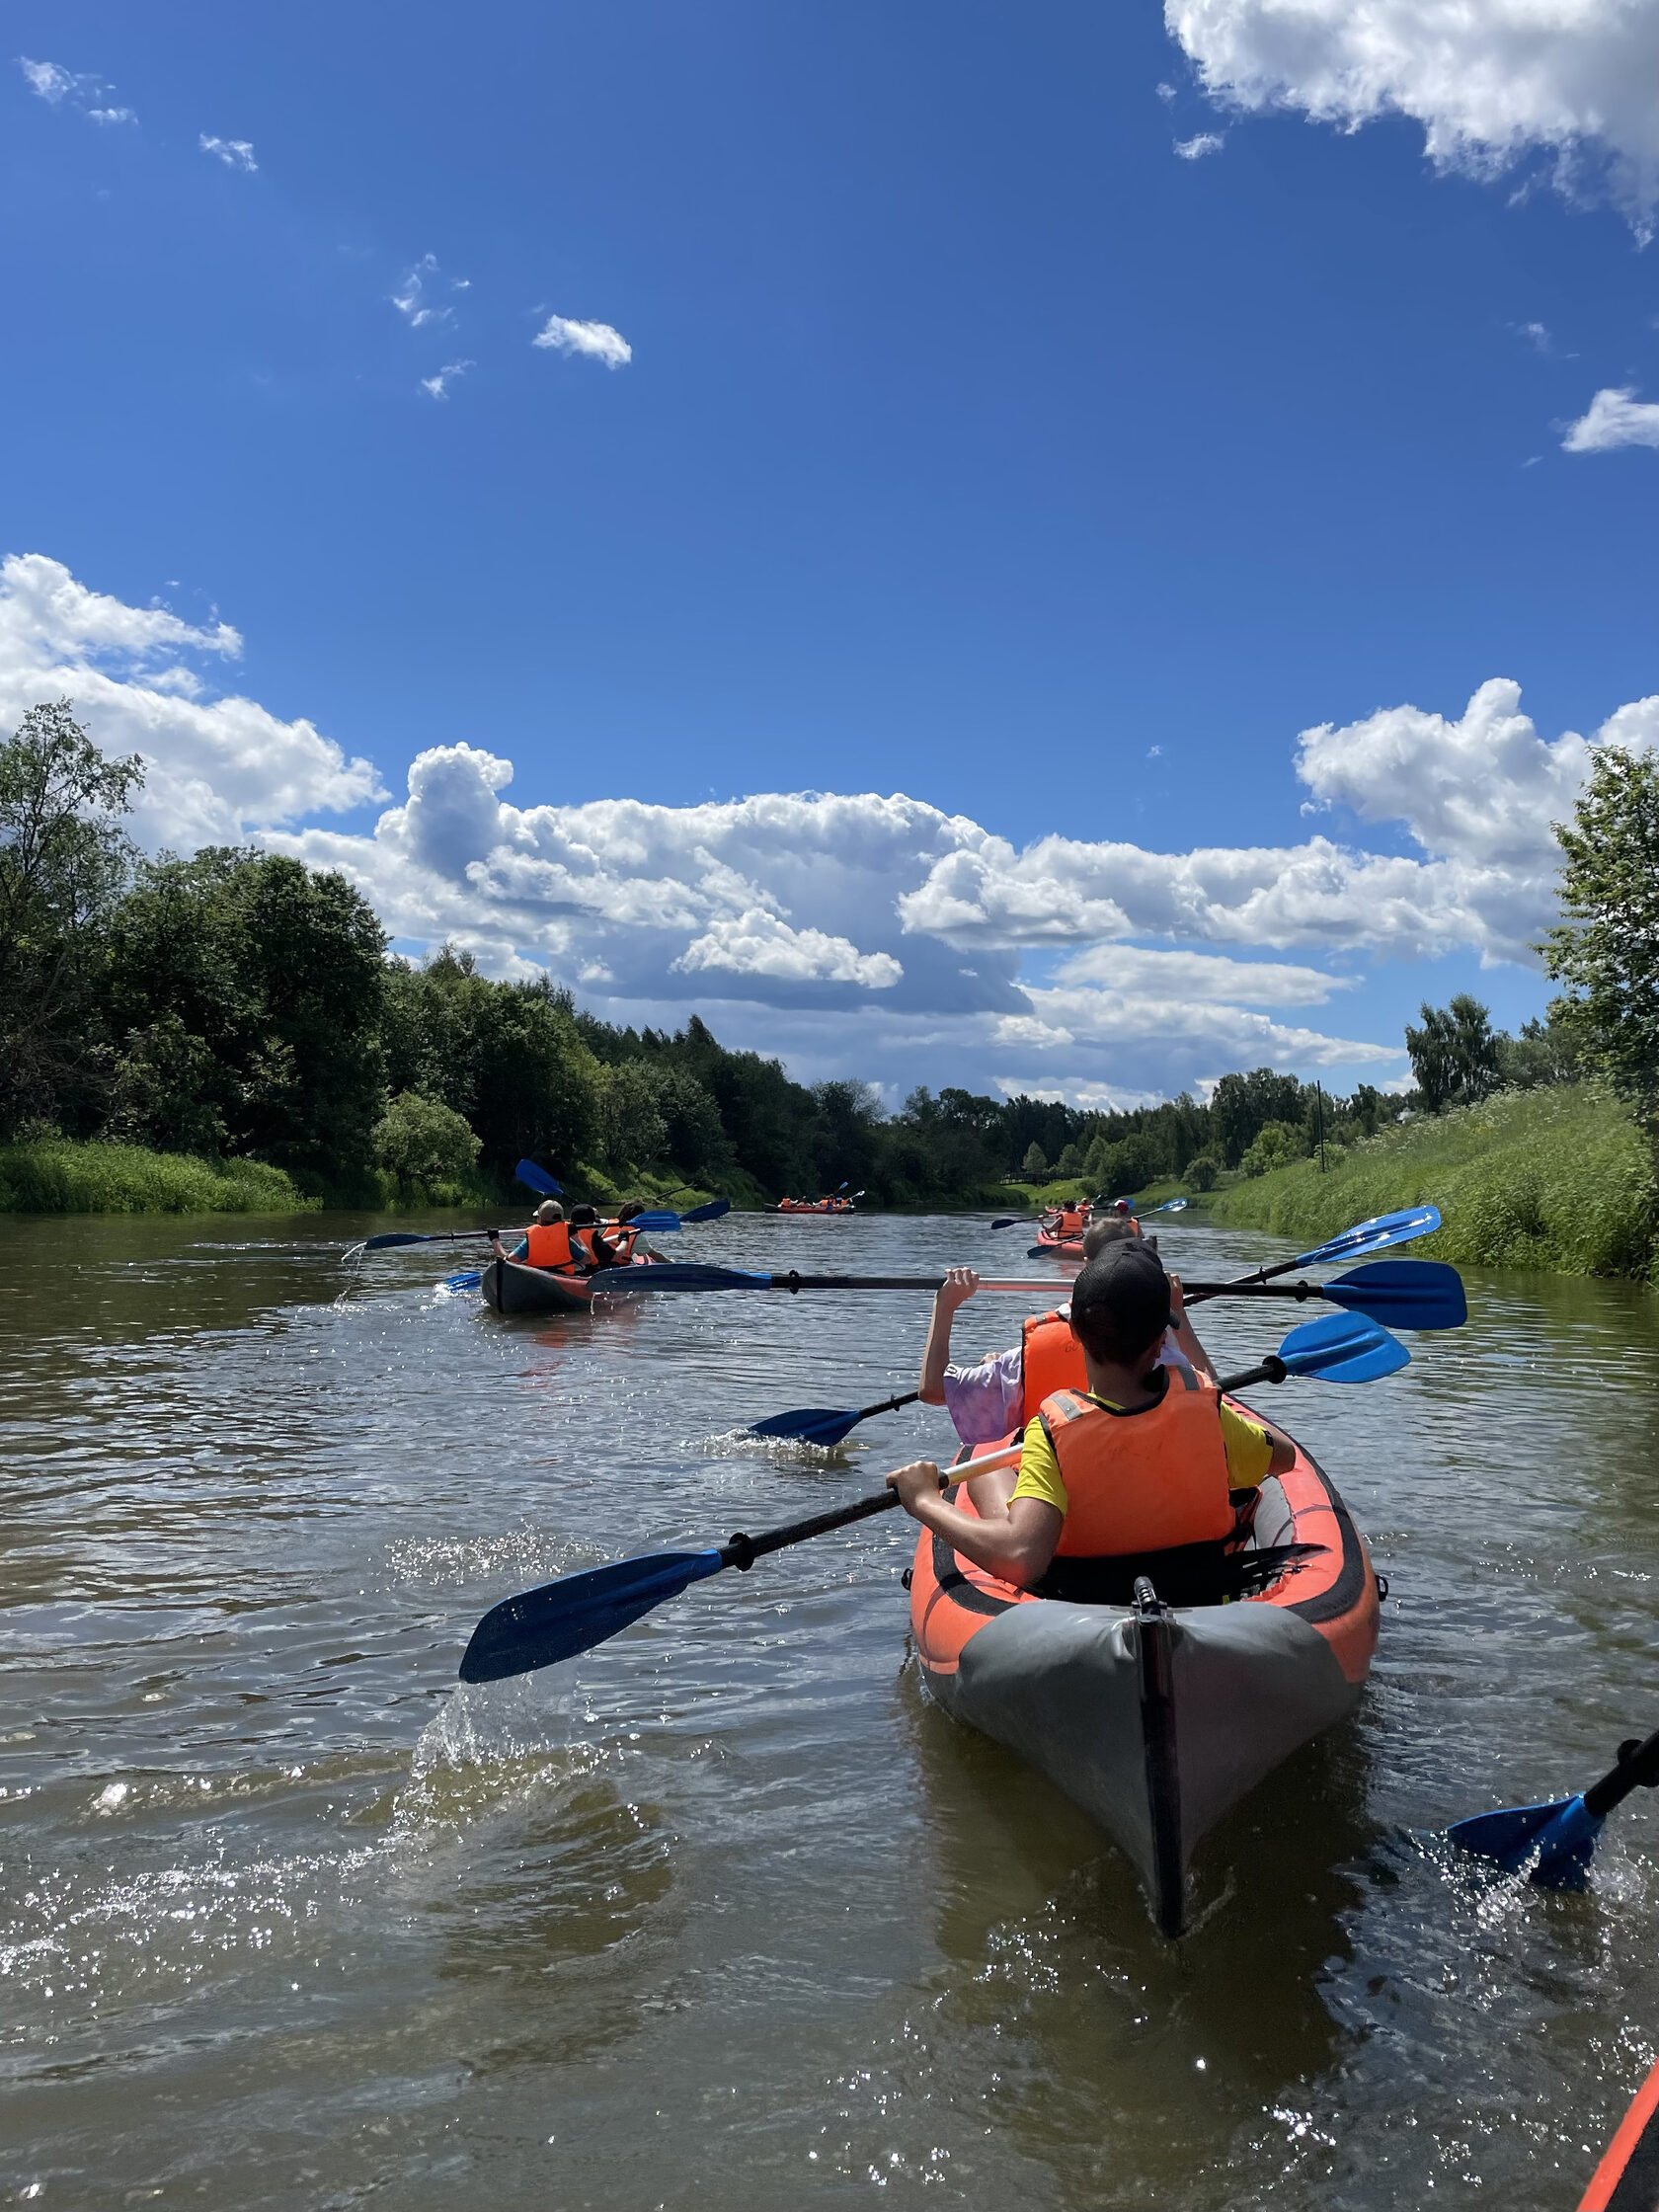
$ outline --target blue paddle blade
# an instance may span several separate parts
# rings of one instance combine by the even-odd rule
[[[626,1226],[643,1231],[662,1232],[677,1231],[681,1225],[681,1216],[671,1211],[645,1212],[633,1218]]]
[[[1551,1888],[1582,1888],[1603,1821],[1589,1812],[1582,1796],[1473,1816],[1456,1823],[1446,1833],[1462,1849],[1493,1860],[1509,1872],[1525,1871],[1536,1885]]]
[[[1277,1351],[1290,1373],[1334,1382],[1353,1383],[1369,1382],[1397,1371],[1409,1363],[1410,1353],[1381,1325],[1358,1314],[1336,1313],[1304,1325],[1287,1334]]]
[[[862,1417],[858,1411],[842,1409],[796,1409],[753,1424],[748,1433],[758,1438],[776,1438],[807,1442],[828,1450],[841,1442]]]
[[[1359,1224],[1326,1243],[1299,1256],[1292,1264],[1297,1267],[1323,1265],[1334,1260],[1355,1258],[1429,1234],[1441,1226],[1441,1215],[1434,1206],[1422,1206],[1380,1217]]]
[[[457,1273],[446,1278],[441,1287],[452,1292],[459,1292],[480,1287],[482,1278],[480,1270]]]
[[[989,1227],[993,1230],[1000,1230],[1013,1225],[1020,1225],[1026,1218],[998,1218],[992,1220]]]
[[[1456,1269],[1444,1262],[1410,1261],[1384,1261],[1362,1267],[1323,1286],[1321,1295],[1330,1302],[1399,1328],[1432,1330],[1462,1326],[1467,1319],[1467,1309],[1463,1284]]]
[[[552,1176],[528,1159],[519,1159],[514,1171],[516,1179],[541,1195],[549,1197],[563,1197],[563,1187]]]
[[[723,1197],[711,1201],[682,1215],[679,1219],[687,1223],[698,1223],[723,1218],[731,1209],[731,1200]]]
[[[412,1232],[389,1232],[365,1240],[359,1248],[365,1252],[418,1244],[438,1239]]]
[[[595,1646],[693,1583],[719,1571],[724,1562],[718,1548],[701,1551],[658,1553],[567,1576],[503,1602],[485,1616],[473,1631],[459,1668],[460,1679],[471,1684],[498,1680],[559,1662]]]

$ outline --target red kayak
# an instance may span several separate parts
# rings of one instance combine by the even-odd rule
[[[1659,2067],[1657,2063],[1632,2102],[1580,2201],[1579,2212],[1659,2212]]]

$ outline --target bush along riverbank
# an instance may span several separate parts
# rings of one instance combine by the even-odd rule
[[[291,1213],[314,1210],[321,1202],[305,1196],[285,1173],[265,1163],[240,1158],[217,1165],[190,1155],[161,1153],[135,1146],[52,1139],[0,1146],[0,1211],[51,1214],[162,1212]]]
[[[1438,1205],[1445,1225],[1414,1250],[1453,1263],[1647,1279],[1653,1274],[1656,1213],[1652,1157],[1626,1107],[1600,1083],[1587,1081],[1499,1094],[1478,1105],[1402,1123],[1329,1159],[1326,1173],[1312,1158],[1215,1191],[1203,1204],[1210,1220],[1281,1234],[1309,1247],[1363,1219],[1419,1202]]]

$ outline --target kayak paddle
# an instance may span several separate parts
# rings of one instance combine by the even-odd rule
[[[751,1425],[747,1433],[753,1437],[798,1440],[830,1449],[842,1442],[851,1429],[865,1419],[908,1405],[920,1397],[915,1389],[858,1410],[808,1408],[788,1411]]]
[[[1616,1766],[1587,1790],[1574,1797],[1473,1816],[1454,1824],[1446,1833],[1460,1848],[1495,1861],[1508,1872],[1526,1871],[1531,1882],[1546,1888],[1583,1888],[1591,1856],[1608,1813],[1637,1788],[1659,1788],[1659,1730],[1644,1740],[1629,1738],[1619,1746]]]
[[[563,1198],[563,1187],[553,1177],[530,1160],[526,1158],[518,1161],[514,1171],[516,1179],[543,1197]]]
[[[1262,1282],[1254,1278],[1226,1284],[1183,1283],[1184,1302],[1190,1304],[1221,1297],[1255,1297],[1322,1300],[1402,1328],[1431,1330],[1462,1326],[1468,1316],[1462,1279],[1450,1264],[1424,1261],[1382,1261],[1353,1270],[1327,1284]]]
[[[1362,1223],[1315,1248],[1282,1264],[1261,1268],[1237,1280],[1235,1286],[1275,1278],[1302,1268],[1355,1259],[1431,1233],[1442,1225],[1440,1212],[1432,1205],[1403,1210]]]
[[[746,1572],[757,1558],[897,1507],[898,1493],[885,1488],[852,1504],[755,1537],[739,1532],[726,1544],[695,1551],[659,1552],[563,1577],[499,1603],[477,1623],[460,1664],[461,1681],[488,1682],[537,1670],[593,1648],[681,1591],[732,1566]],[[1336,1314],[1295,1329],[1284,1338],[1276,1354],[1220,1385],[1229,1392],[1260,1382],[1279,1382],[1294,1374],[1333,1382],[1364,1382],[1407,1365],[1410,1354],[1382,1328],[1355,1315]],[[1020,1447],[1015,1446],[971,1462],[975,1475],[1016,1463]]]
[[[435,1242],[466,1240],[489,1236],[495,1232],[487,1227],[464,1231],[424,1234],[409,1232],[390,1232],[373,1237],[353,1248],[356,1253]],[[522,1233],[518,1230],[508,1230],[508,1234]]]

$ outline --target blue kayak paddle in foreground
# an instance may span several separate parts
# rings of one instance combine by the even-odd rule
[[[1659,1730],[1644,1740],[1629,1738],[1619,1746],[1616,1766],[1582,1794],[1554,1801],[1475,1815],[1456,1823],[1446,1833],[1462,1849],[1492,1860],[1509,1872],[1526,1872],[1532,1883],[1548,1888],[1583,1888],[1592,1855],[1608,1814],[1637,1788],[1659,1788]]]
[[[732,1567],[745,1571],[762,1556],[897,1507],[898,1493],[886,1488],[855,1503],[755,1537],[738,1533],[726,1544],[695,1551],[660,1552],[564,1577],[499,1603],[478,1622],[458,1670],[462,1682],[481,1683],[531,1672],[593,1648],[692,1584]],[[1289,1332],[1274,1355],[1220,1385],[1228,1392],[1297,1376],[1337,1383],[1367,1382],[1405,1367],[1411,1355],[1386,1330],[1356,1315],[1334,1314]],[[1018,1447],[974,1461],[975,1474],[1011,1464],[1018,1459]]]

